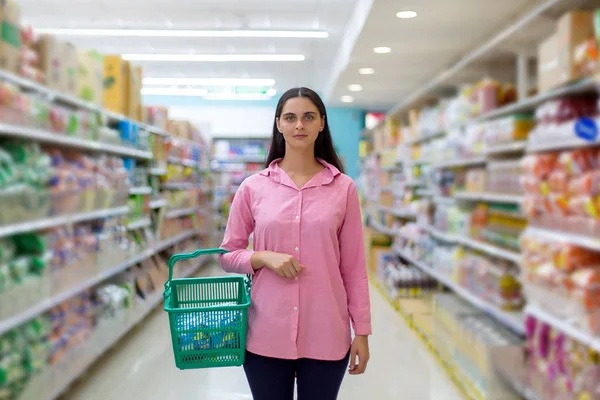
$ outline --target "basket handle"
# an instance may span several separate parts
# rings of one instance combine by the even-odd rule
[[[186,253],[176,254],[170,257],[168,263],[169,271],[169,275],[167,283],[166,282],[165,287],[170,286],[170,281],[172,280],[173,272],[173,268],[175,263],[181,260],[196,258],[203,255],[224,254],[228,252],[228,251],[221,248],[212,248],[208,249],[200,249],[195,251],[191,253]]]

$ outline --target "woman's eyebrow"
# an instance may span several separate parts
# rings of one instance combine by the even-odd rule
[[[295,116],[295,114],[290,112],[286,113],[282,116]]]
[[[316,115],[316,112],[310,111],[308,112],[307,112],[303,115],[308,115],[313,114],[311,115]]]

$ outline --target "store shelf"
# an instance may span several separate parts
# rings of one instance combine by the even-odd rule
[[[135,308],[122,312],[111,320],[105,321],[98,326],[89,338],[79,345],[70,348],[59,363],[46,369],[27,384],[26,389],[20,396],[18,400],[54,400],[67,390],[69,386],[85,373],[88,369],[122,338],[149,315],[162,301],[163,296],[161,289],[152,294],[142,303],[136,304]],[[196,273],[206,261],[199,260],[195,264],[182,274],[182,277],[188,277]]]
[[[538,137],[535,141],[536,135],[531,136],[526,150],[530,153],[573,149],[594,146],[600,146],[600,137],[598,137],[592,141],[587,140],[577,137],[576,132],[576,125],[577,121],[572,121],[547,129],[542,137]],[[600,118],[595,118],[596,125],[600,125]]]
[[[555,231],[541,228],[532,227],[528,227],[524,234],[530,236],[562,243],[568,243],[596,251],[600,251],[600,237],[594,237],[559,231]]]
[[[386,193],[394,193],[394,189],[391,187],[383,187],[379,190],[381,190],[381,192]]]
[[[495,145],[485,150],[485,154],[489,156],[494,156],[510,154],[517,153],[521,153],[525,151],[527,147],[527,141],[518,141],[520,142],[515,142],[507,144],[499,145]]]
[[[143,218],[136,221],[132,222],[127,225],[127,229],[131,231],[131,230],[135,230],[151,226],[152,222],[150,218],[149,217],[147,218]]]
[[[425,182],[421,180],[410,180],[408,181],[407,181],[403,184],[407,187],[420,187],[425,186]]]
[[[596,83],[595,78],[591,77],[570,85],[531,97],[519,102],[506,106],[485,114],[480,117],[473,120],[472,122],[477,123],[502,117],[517,113],[532,111],[541,104],[549,100],[560,97],[581,93],[589,92],[596,89]]]
[[[144,186],[140,187],[134,187],[129,190],[130,195],[148,195],[152,193],[152,188],[148,186]]]
[[[446,196],[434,196],[433,199],[434,203],[441,204],[452,205],[456,203],[456,199],[454,197]]]
[[[169,163],[183,166],[191,168],[196,167],[198,166],[199,162],[194,160],[180,159],[182,158],[172,157],[168,157],[168,161]]]
[[[417,189],[416,194],[423,197],[432,197],[434,196],[434,192],[433,190],[423,189]]]
[[[374,219],[372,219],[371,224],[374,230],[375,230],[381,233],[391,236],[395,236],[396,232],[393,230],[381,224],[377,221]]]
[[[153,156],[151,152],[136,149],[125,146],[116,145],[98,142],[69,136],[62,134],[53,133],[48,131],[0,123],[0,137],[9,137],[29,140],[87,151],[111,154],[124,157],[148,160],[152,160]]]
[[[574,325],[571,320],[559,317],[556,316],[544,310],[535,304],[529,302],[525,310],[526,314],[531,315],[544,322],[561,331],[565,334],[580,342],[580,343],[588,346],[596,351],[600,352],[600,337],[585,331]]]
[[[480,242],[470,238],[462,236],[455,236],[457,242],[465,246],[482,252],[495,257],[500,258],[519,264],[521,261],[521,255],[515,252],[503,249],[499,247],[489,244]]]
[[[156,209],[165,207],[168,205],[168,201],[165,199],[156,199],[158,200],[153,200],[149,202],[149,207],[152,209]]]
[[[415,259],[400,248],[395,247],[394,251],[407,261],[414,265],[432,277],[451,289],[459,296],[477,308],[488,314],[502,324],[508,327],[515,332],[521,335],[525,335],[525,329],[524,314],[519,312],[506,312],[495,306],[475,296],[465,289],[456,283],[449,277],[445,274],[435,270],[435,269]]]
[[[163,168],[151,168],[149,172],[151,174],[149,175],[158,176],[162,176],[167,175],[167,170]]]
[[[48,229],[70,224],[104,218],[121,216],[127,214],[130,209],[126,206],[119,207],[82,213],[60,216],[50,217],[32,221],[8,225],[0,226],[0,237],[10,236],[17,234]]]
[[[442,137],[446,135],[446,131],[444,130],[424,135],[418,138],[412,139],[405,142],[406,145],[413,145],[428,141],[434,139]]]
[[[258,155],[240,155],[238,156],[231,156],[227,158],[223,159],[216,158],[215,161],[222,163],[264,163],[266,159],[266,156]]]
[[[460,193],[455,193],[454,197],[461,200],[480,201],[484,202],[497,203],[514,204],[521,205],[525,197],[516,195],[510,195],[487,193],[477,193],[464,192]]]
[[[411,219],[416,218],[416,213],[413,211],[409,209],[392,208],[384,207],[380,207],[380,210],[396,217],[400,218]]]
[[[0,334],[4,333],[17,327],[38,315],[61,303],[80,292],[90,288],[107,279],[112,277],[145,260],[180,242],[196,235],[201,232],[196,230],[191,230],[158,243],[154,246],[120,263],[113,268],[106,269],[100,273],[83,280],[79,283],[25,310],[14,316],[0,320]]]
[[[196,207],[191,207],[189,208],[170,210],[166,212],[164,218],[167,219],[171,219],[178,218],[186,216],[190,216],[196,212],[198,208]]]
[[[200,183],[189,183],[185,182],[177,183],[168,183],[168,182],[162,184],[161,188],[165,190],[181,190],[202,189],[204,186]]]
[[[487,164],[487,159],[484,157],[477,157],[475,158],[469,158],[454,160],[447,161],[435,163],[434,162],[433,167],[437,169],[450,168],[465,167],[469,167],[483,165]]]

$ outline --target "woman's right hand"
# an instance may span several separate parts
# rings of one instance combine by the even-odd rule
[[[275,272],[281,277],[296,278],[305,267],[300,264],[296,258],[290,255],[268,251],[262,251],[254,254],[253,258],[256,263],[252,262],[253,266],[264,266]]]

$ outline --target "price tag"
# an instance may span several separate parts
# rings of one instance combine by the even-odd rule
[[[576,136],[582,139],[587,141],[592,142],[596,141],[598,134],[598,127],[596,122],[593,118],[583,117],[576,122],[575,127],[575,132]]]

